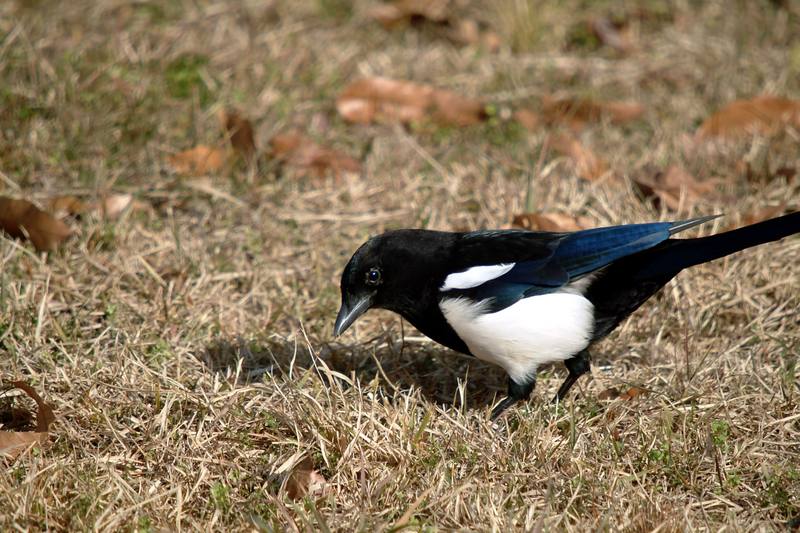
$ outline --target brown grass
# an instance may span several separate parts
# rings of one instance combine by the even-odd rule
[[[494,54],[456,46],[428,28],[389,33],[362,18],[369,2],[312,1],[238,2],[176,0],[172,2],[0,2],[0,165],[3,193],[44,202],[59,193],[98,197],[108,191],[130,192],[151,208],[132,211],[113,223],[90,215],[72,224],[79,232],[58,251],[41,257],[26,243],[0,238],[0,370],[3,380],[26,379],[54,406],[57,417],[50,445],[7,462],[0,477],[0,523],[3,529],[140,530],[500,530],[773,530],[800,514],[799,240],[795,237],[685,272],[595,350],[594,371],[558,409],[547,403],[562,377],[562,368],[543,370],[531,404],[512,411],[495,430],[486,419],[490,403],[504,391],[502,372],[440,348],[388,313],[371,312],[343,339],[330,338],[338,300],[338,276],[349,255],[367,236],[395,226],[458,229],[502,226],[524,209],[528,176],[535,167],[530,199],[536,208],[587,216],[598,225],[727,212],[704,232],[722,229],[763,205],[798,201],[798,182],[773,174],[781,167],[798,168],[797,130],[713,150],[695,148],[690,137],[698,123],[728,100],[767,92],[798,98],[798,6],[778,9],[770,2],[650,2],[654,16],[633,21],[639,49],[626,57],[583,42],[583,17],[609,9],[605,3],[505,1],[512,8],[544,19],[497,30],[510,42],[529,43],[532,29],[545,27],[545,38]],[[335,115],[334,97],[346,83],[364,74],[403,78],[489,98],[500,108],[528,105],[543,93],[641,101],[647,118],[631,125],[592,125],[581,136],[622,178],[680,163],[701,180],[721,178],[720,194],[676,214],[658,211],[641,201],[627,180],[588,184],[576,177],[569,162],[550,154],[536,167],[545,133],[529,134],[498,119],[466,130],[347,125]],[[315,140],[363,158],[362,177],[304,178],[265,159],[198,180],[176,178],[165,165],[170,153],[221,140],[216,112],[236,106],[254,121],[260,149],[274,132],[304,127]],[[286,492],[287,474],[307,457],[329,483],[324,496],[291,501]],[[635,386],[648,392],[631,400],[601,400],[601,391]],[[472,5],[491,27],[504,18]]]

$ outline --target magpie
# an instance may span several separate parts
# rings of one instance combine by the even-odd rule
[[[446,232],[417,229],[392,230],[372,238],[358,248],[345,267],[341,279],[341,305],[333,330],[337,337],[370,308],[382,308],[398,313],[425,335],[447,347],[500,366],[508,373],[508,395],[492,409],[492,421],[509,407],[528,398],[535,386],[537,367],[562,360],[569,372],[553,400],[562,400],[580,376],[590,371],[590,346],[607,335],[683,269],[800,232],[800,211],[712,236],[682,239],[671,238],[676,234],[712,220],[719,214],[679,221],[621,225],[564,233],[517,230],[486,230],[470,232]]]

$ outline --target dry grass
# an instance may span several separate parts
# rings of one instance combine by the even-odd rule
[[[716,152],[692,151],[689,135],[703,118],[728,100],[768,92],[800,97],[798,11],[777,10],[770,2],[651,2],[660,16],[634,23],[640,49],[628,58],[586,46],[571,31],[587,12],[577,0],[562,4],[508,0],[509,8],[535,14],[546,8],[546,24],[520,24],[524,33],[543,26],[550,32],[528,52],[491,54],[455,46],[425,30],[390,34],[362,18],[367,4],[325,0],[303,2],[140,1],[0,3],[0,168],[6,193],[41,200],[57,194],[128,191],[153,208],[132,212],[113,224],[90,217],[74,224],[80,232],[59,251],[41,258],[25,243],[0,239],[0,371],[4,380],[27,379],[54,405],[58,417],[50,446],[6,463],[0,478],[0,522],[4,529],[374,530],[378,529],[559,530],[773,530],[800,514],[799,239],[793,238],[685,272],[596,349],[594,372],[558,410],[547,403],[562,377],[561,367],[542,372],[534,400],[493,429],[487,421],[488,405],[504,389],[502,373],[428,342],[391,314],[372,311],[344,339],[331,339],[340,268],[362,239],[389,227],[472,228],[501,226],[524,207],[527,180],[545,138],[497,121],[466,130],[346,126],[334,113],[333,97],[351,78],[375,74],[429,82],[511,106],[545,93],[639,100],[648,106],[647,120],[628,126],[594,125],[582,137],[624,177],[679,162],[703,179],[723,178],[722,195],[679,215],[727,212],[717,231],[759,206],[798,200],[797,181],[747,182],[736,163],[744,158],[763,179],[780,166],[798,167],[797,132],[748,141]],[[232,103],[254,119],[261,142],[291,126],[307,127],[314,138],[363,157],[366,175],[337,181],[304,178],[281,172],[267,160],[198,183],[173,177],[163,165],[169,153],[220,139],[215,112]],[[567,162],[548,155],[533,182],[534,205],[588,216],[600,225],[675,217],[642,203],[630,187],[582,183]],[[286,473],[307,456],[330,484],[323,498],[292,501],[285,492]],[[650,392],[631,401],[598,399],[602,390],[634,385]]]

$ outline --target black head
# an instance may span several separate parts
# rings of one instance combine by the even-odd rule
[[[424,305],[423,300],[432,288],[437,290],[443,280],[454,234],[422,230],[397,230],[371,238],[356,251],[344,269],[341,280],[342,304],[335,323],[334,335],[340,335],[360,316],[371,308],[382,308],[394,311],[409,318],[420,305]]]

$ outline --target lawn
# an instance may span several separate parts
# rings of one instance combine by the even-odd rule
[[[369,236],[400,226],[462,231],[507,226],[523,212],[568,214],[587,227],[726,213],[687,237],[716,232],[800,206],[800,121],[729,138],[704,139],[697,128],[728,103],[765,94],[800,100],[800,7],[796,2],[651,0],[646,2],[500,0],[492,3],[430,0],[425,11],[387,28],[374,18],[377,0],[169,0],[39,1],[7,0],[0,7],[0,195],[28,200],[46,210],[55,197],[75,196],[88,205],[121,194],[131,203],[113,217],[100,208],[62,217],[73,235],[43,254],[25,239],[0,236],[0,381],[25,380],[54,408],[48,441],[6,460],[0,478],[0,526],[4,530],[265,530],[318,531],[785,530],[787,522],[800,526],[800,237],[789,238],[685,271],[594,349],[592,376],[583,377],[564,404],[548,403],[566,372],[561,366],[542,369],[531,402],[510,411],[496,426],[487,420],[491,405],[505,394],[504,372],[432,343],[391,312],[371,311],[342,337],[332,338],[341,271],[353,251]],[[353,123],[337,110],[337,98],[354,81],[378,76],[435,87],[481,102],[481,117],[469,126],[438,119],[430,109],[403,124],[389,120]],[[281,153],[275,136],[301,131],[300,144],[361,167],[355,172]],[[232,111],[253,127],[256,154],[229,151],[222,116]],[[18,418],[35,404],[11,391],[0,395],[1,429],[36,425]],[[180,153],[198,146],[220,151],[224,161],[212,167],[181,169]],[[642,106],[638,117],[618,119],[606,109],[586,111],[589,102],[624,102]],[[668,191],[641,187],[671,172],[693,181]],[[533,124],[518,118],[522,109],[537,113]]]

